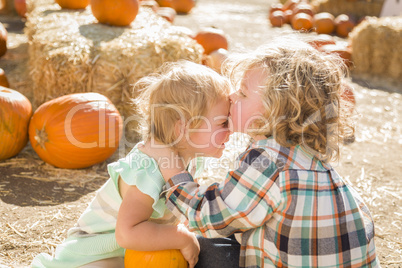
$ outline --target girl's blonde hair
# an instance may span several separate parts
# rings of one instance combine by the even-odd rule
[[[201,117],[206,115],[209,108],[223,98],[228,98],[230,87],[230,83],[226,78],[209,68],[189,61],[181,60],[182,61],[165,63],[157,72],[139,80],[134,87],[135,93],[140,94],[133,100],[140,118],[139,130],[144,141],[151,138],[168,145],[175,146],[177,138],[177,134],[175,130],[175,124],[179,120],[189,123],[188,127],[195,128],[199,127],[202,121]]]
[[[338,57],[321,53],[306,43],[293,37],[274,39],[269,45],[263,46],[248,54],[239,55],[226,63],[225,73],[229,76],[234,85],[238,89],[242,79],[247,71],[256,68],[262,68],[267,76],[262,92],[263,103],[266,111],[262,119],[256,120],[253,128],[249,134],[258,135],[273,136],[279,144],[286,147],[300,145],[311,152],[323,162],[336,160],[339,156],[339,143],[344,138],[353,134],[354,128],[347,111],[351,108],[340,96],[342,89],[342,82],[347,70],[342,60]]]

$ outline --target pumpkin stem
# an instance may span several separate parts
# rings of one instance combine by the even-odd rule
[[[44,148],[45,150],[45,143],[49,141],[48,138],[47,134],[44,128],[40,129],[42,130],[36,129],[36,134],[34,138],[43,150]]]

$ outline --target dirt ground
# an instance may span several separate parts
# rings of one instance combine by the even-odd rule
[[[123,155],[119,151],[110,159],[104,163],[82,170],[66,170],[54,168],[40,160],[28,143],[19,156],[0,162],[0,267],[27,267],[35,255],[41,252],[53,253],[56,245],[65,238],[67,230],[72,226],[94,196],[95,192],[107,179],[106,164]],[[358,80],[352,77],[348,80],[355,89],[357,126],[354,142],[343,147],[341,160],[334,164],[341,175],[353,185],[363,197],[370,209],[376,225],[375,242],[382,267],[402,267],[402,157],[402,84],[397,88],[374,87],[371,81]],[[290,30],[290,28],[271,28],[266,16],[269,5],[275,0],[198,0],[197,5],[190,14],[177,16],[174,24],[188,27],[194,31],[206,26],[214,26],[222,29],[229,35],[230,51],[252,49],[274,37]],[[26,37],[23,33],[24,21],[14,16],[2,16],[0,20],[8,29],[8,53],[0,59],[0,68],[4,69],[10,81],[11,87],[21,92],[32,100],[32,95],[27,68],[28,46]],[[231,159],[244,147],[244,141],[237,136],[233,136],[223,157]],[[224,167],[220,173],[215,176],[225,173]]]

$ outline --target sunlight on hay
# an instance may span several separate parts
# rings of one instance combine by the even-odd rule
[[[376,224],[375,227],[376,242],[377,246],[385,247],[389,249],[391,253],[386,256],[381,252],[377,252],[384,260],[381,262],[389,267],[400,267],[395,265],[402,264],[402,260],[400,258],[402,255],[402,212],[401,208],[402,202],[402,197],[397,193],[402,190],[401,185],[397,185],[393,182],[380,181],[382,178],[376,174],[377,171],[367,169],[362,167],[359,176],[354,183],[350,182],[359,193],[369,208],[372,216]],[[393,211],[393,215],[389,215],[389,211]]]
[[[369,78],[373,77],[390,79],[400,87],[402,80],[402,16],[399,17],[390,17],[378,18],[372,17],[368,18],[356,27],[350,34],[353,52],[353,60],[355,67],[353,71],[354,74]]]
[[[359,1],[337,0],[313,0],[309,3],[315,8],[317,13],[320,12],[328,12],[336,16],[342,14],[346,14],[355,16],[359,18],[366,16],[379,16],[384,2],[386,0],[363,0]]]
[[[169,22],[157,15],[149,7],[140,7],[139,13],[133,23],[128,27],[116,27],[99,24],[93,16],[89,7],[84,10],[64,10],[53,2],[43,1],[41,5],[35,2],[29,13],[25,31],[29,39],[30,72],[33,82],[34,107],[38,106],[44,102],[62,95],[79,92],[98,92],[108,97],[118,109],[124,118],[128,118],[133,112],[129,100],[135,95],[132,91],[132,86],[140,78],[153,72],[164,62],[186,59],[201,64],[202,48],[179,27],[172,26]],[[136,122],[128,122],[134,125]]]

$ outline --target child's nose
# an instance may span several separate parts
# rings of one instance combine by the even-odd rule
[[[230,104],[231,103],[232,104],[236,102],[237,96],[236,92],[235,92],[229,95]]]

